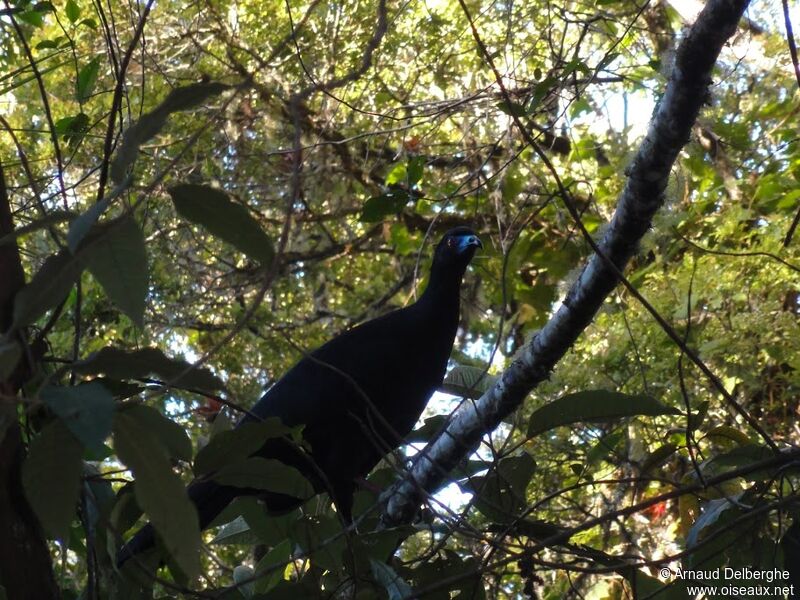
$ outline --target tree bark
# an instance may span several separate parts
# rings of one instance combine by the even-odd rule
[[[426,493],[432,493],[442,484],[450,471],[477,446],[481,439],[521,404],[530,391],[543,381],[588,325],[618,282],[617,271],[596,253],[590,259],[564,299],[557,312],[498,379],[497,384],[475,402],[466,401],[451,418],[445,430],[419,454],[409,474],[386,494],[387,502],[382,519],[386,526],[410,521]],[[709,0],[678,49],[667,87],[651,121],[648,133],[627,172],[628,178],[612,220],[598,248],[621,272],[634,254],[643,235],[649,230],[653,216],[663,203],[669,175],[680,150],[689,139],[691,130],[703,105],[708,99],[712,71],[723,45],[734,34],[747,4],[748,0]]]
[[[22,384],[21,370],[17,369],[7,380],[0,381],[0,533],[0,582],[9,600],[45,600],[59,598],[59,592],[54,578],[49,550],[41,528],[24,496],[21,479],[21,466],[25,453],[17,412],[17,403],[12,400],[18,393]],[[0,245],[0,331],[7,331],[11,322],[14,296],[24,284],[24,275],[17,244]],[[0,163],[0,238],[13,231],[12,215],[3,170]]]

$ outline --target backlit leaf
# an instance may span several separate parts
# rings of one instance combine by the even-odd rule
[[[72,519],[75,515],[80,489],[83,447],[61,419],[55,419],[43,428],[41,432],[30,443],[28,454],[22,469],[22,481],[27,499],[45,530],[56,539],[67,540]]]
[[[645,395],[631,395],[603,390],[592,390],[566,395],[536,410],[530,417],[528,435],[532,437],[559,426],[580,422],[590,422],[607,421],[627,417],[640,415],[655,416],[680,414],[677,409],[662,404],[653,398]]]
[[[244,206],[231,201],[223,191],[205,185],[183,184],[168,189],[174,204],[179,214],[186,219],[201,226],[213,235],[229,243],[249,257],[265,265],[272,261],[274,252],[270,238]]]
[[[191,579],[199,573],[200,532],[197,513],[186,492],[184,485],[173,471],[165,448],[155,433],[129,411],[119,411],[114,420],[113,432],[115,449],[122,462],[131,469],[135,477],[135,493],[138,505],[145,511],[169,554],[184,574]]]
[[[41,400],[56,414],[60,417],[73,434],[88,448],[98,452],[102,451],[104,441],[110,433],[115,404],[113,398],[106,388],[99,383],[92,382],[72,387],[47,386],[40,393]]]

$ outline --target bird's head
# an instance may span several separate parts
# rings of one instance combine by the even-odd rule
[[[457,227],[447,232],[437,246],[434,256],[434,265],[447,268],[459,266],[464,270],[472,258],[477,248],[483,248],[481,241],[473,231],[467,227]]]

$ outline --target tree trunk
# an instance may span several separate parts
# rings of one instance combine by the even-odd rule
[[[22,379],[18,371],[0,383],[0,533],[0,582],[9,600],[45,600],[59,598],[59,593],[54,578],[49,550],[41,528],[24,496],[21,479],[21,466],[25,453],[17,412],[17,403],[12,400],[20,390]],[[6,331],[11,323],[14,295],[24,284],[24,274],[16,244],[0,245],[0,331]],[[3,170],[0,163],[0,238],[13,231],[11,210]]]

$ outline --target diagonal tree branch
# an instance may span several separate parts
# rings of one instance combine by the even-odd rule
[[[409,522],[424,495],[438,488],[446,476],[480,441],[484,434],[494,429],[506,416],[519,407],[529,392],[548,377],[550,372],[590,323],[608,295],[618,284],[617,270],[621,271],[634,254],[642,237],[650,227],[653,216],[663,204],[670,171],[680,150],[689,139],[691,129],[708,95],[712,71],[723,45],[734,32],[747,4],[748,0],[710,0],[678,49],[667,87],[651,121],[648,133],[627,172],[628,178],[610,225],[599,245],[601,251],[614,265],[609,264],[598,254],[593,255],[567,294],[557,312],[502,375],[494,386],[475,402],[465,402],[450,420],[446,429],[421,452],[408,476],[387,492],[383,522],[387,525]]]

